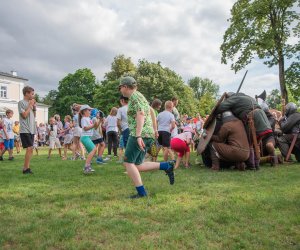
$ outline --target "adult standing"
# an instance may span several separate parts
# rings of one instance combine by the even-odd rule
[[[36,130],[35,120],[36,112],[36,102],[34,98],[34,89],[28,85],[23,88],[23,93],[24,99],[18,102],[18,106],[20,125],[20,136],[23,148],[26,149],[23,170],[23,174],[31,174],[33,173],[30,168],[30,162],[33,152],[34,134],[35,136]]]
[[[147,151],[150,147],[154,139],[159,134],[156,130],[156,124],[154,111],[149,105],[145,97],[141,93],[137,91],[137,84],[135,79],[131,77],[123,77],[120,81],[119,89],[122,95],[129,98],[128,109],[127,115],[130,134],[125,152],[124,165],[130,178],[131,178],[138,193],[130,198],[138,198],[148,196],[143,184],[140,173],[141,172],[156,170],[164,170],[168,176],[171,185],[174,184],[174,162],[163,162],[159,163],[153,162],[143,162]]]

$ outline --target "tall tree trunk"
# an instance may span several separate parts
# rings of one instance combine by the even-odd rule
[[[284,61],[284,57],[281,52],[279,55],[278,65],[279,67],[279,80],[281,92],[282,97],[285,101],[285,103],[288,103],[288,95],[285,82],[285,78]]]

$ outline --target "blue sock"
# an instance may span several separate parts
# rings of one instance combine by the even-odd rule
[[[143,185],[141,186],[136,187],[136,189],[139,195],[142,196],[147,196],[147,193]]]
[[[167,170],[171,167],[170,166],[168,162],[160,162],[160,170]]]

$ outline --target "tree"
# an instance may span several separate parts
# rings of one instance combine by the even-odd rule
[[[118,90],[119,80],[122,76],[129,75],[134,75],[136,71],[136,68],[132,61],[130,57],[126,57],[123,55],[117,55],[114,59],[111,65],[111,70],[105,74],[105,78],[95,90],[94,99],[96,107],[105,113],[108,114],[111,108],[119,106],[119,98],[120,94]]]
[[[127,58],[123,55],[119,55],[115,57],[111,65],[111,71],[107,73],[105,73],[105,79],[109,81],[114,81],[125,75],[132,75],[135,73],[136,69],[134,63],[132,62],[130,57],[127,57]]]
[[[180,76],[170,69],[162,66],[160,62],[154,63],[144,59],[139,61],[135,76],[137,80],[138,84],[138,89],[146,98],[150,103],[153,99],[157,98],[164,102],[168,100],[175,96],[179,99],[180,104],[178,108],[181,113],[187,113],[193,115],[197,113],[197,104],[193,96],[193,93],[191,88],[185,84],[183,80]]]
[[[57,90],[50,90],[46,96],[42,99],[42,103],[43,103],[50,106],[49,111],[49,116],[53,116],[53,115],[58,112],[56,112],[56,108],[54,104],[57,98],[58,92]]]
[[[286,79],[287,85],[292,93],[293,93],[293,95],[296,100],[300,101],[300,42],[295,49],[295,52],[297,61],[292,62],[290,66],[286,71]]]
[[[278,89],[274,89],[269,93],[271,94],[267,95],[266,102],[267,102],[270,109],[274,109],[281,110],[281,100],[280,91]]]
[[[96,78],[90,69],[84,68],[86,69],[79,69],[73,74],[69,74],[60,81],[59,84],[57,94],[55,100],[52,104],[55,106],[54,110],[62,116],[70,114],[70,105],[76,102],[81,103],[87,104],[93,106],[94,102],[93,97],[97,86],[96,82]]]
[[[218,94],[219,90],[219,85],[216,84],[211,80],[207,78],[206,78],[195,77],[189,80],[188,79],[188,84],[192,89],[194,92],[194,94],[195,98],[199,100],[205,94],[209,94],[214,98],[216,98]]]
[[[221,47],[222,55],[221,62],[227,64],[227,60],[236,61],[231,64],[231,68],[236,72],[240,70],[250,63],[256,54],[260,59],[264,59],[264,63],[270,67],[278,64],[279,72],[279,80],[282,97],[288,102],[287,90],[285,80],[285,59],[290,59],[293,55],[294,45],[289,43],[288,39],[293,35],[296,36],[298,31],[292,30],[295,24],[299,25],[299,15],[294,8],[296,3],[300,4],[298,0],[238,0],[233,6],[231,10],[230,27],[226,30]]]

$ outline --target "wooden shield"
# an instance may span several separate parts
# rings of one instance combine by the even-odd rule
[[[207,128],[204,129],[198,144],[197,151],[198,155],[202,154],[206,148],[208,144],[210,141],[215,129],[216,125],[216,119],[214,118],[207,127]]]
[[[214,108],[212,109],[211,113],[206,120],[203,126],[204,130],[205,129],[210,126],[210,123],[214,120],[216,115],[215,114],[216,109],[217,109],[226,96],[227,94],[228,93],[224,92],[220,99],[218,101]]]

